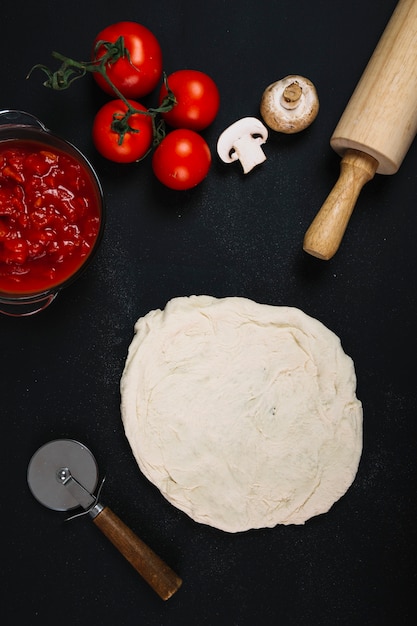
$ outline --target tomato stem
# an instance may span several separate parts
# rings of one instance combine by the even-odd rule
[[[90,73],[98,72],[103,77],[117,98],[123,101],[127,109],[126,113],[122,116],[115,114],[110,128],[119,135],[119,145],[123,142],[124,137],[127,132],[140,132],[129,126],[129,119],[134,113],[152,116],[153,138],[153,145],[157,146],[165,135],[165,125],[163,120],[157,119],[160,113],[169,112],[177,103],[175,96],[168,85],[167,76],[163,72],[163,80],[167,93],[160,106],[156,108],[149,108],[145,111],[137,109],[126,98],[113,83],[107,74],[106,67],[125,57],[130,61],[130,55],[124,44],[124,39],[122,35],[114,42],[98,41],[94,49],[94,59],[90,61],[77,61],[54,51],[51,56],[61,62],[60,67],[54,71],[42,64],[35,64],[25,78],[29,78],[34,70],[38,69],[45,73],[47,78],[42,85],[55,90],[65,90],[76,80]],[[99,58],[95,57],[97,52],[101,47],[105,47],[105,53]]]

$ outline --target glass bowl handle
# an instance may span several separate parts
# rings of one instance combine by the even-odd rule
[[[38,127],[45,131],[49,131],[43,124],[40,120],[31,114],[24,111],[16,110],[0,110],[0,125],[22,125]]]

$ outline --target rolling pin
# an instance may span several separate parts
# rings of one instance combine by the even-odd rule
[[[332,135],[330,145],[342,158],[338,180],[305,234],[303,245],[305,252],[324,260],[329,260],[337,252],[359,195],[365,183],[372,179],[376,173],[389,175],[397,172],[417,132],[417,0],[400,0],[397,5]]]

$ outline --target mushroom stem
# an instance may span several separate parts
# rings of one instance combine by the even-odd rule
[[[295,81],[286,87],[285,88],[282,95],[281,102],[282,106],[287,109],[294,109],[300,104],[300,100],[302,95],[302,88],[299,83]]]
[[[242,136],[234,142],[233,148],[237,157],[241,163],[243,170],[245,174],[252,170],[255,166],[260,164],[266,160],[266,156],[259,143],[254,142],[252,136]]]

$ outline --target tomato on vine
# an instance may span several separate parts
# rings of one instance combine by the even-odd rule
[[[107,102],[97,113],[93,122],[92,133],[93,143],[100,154],[109,160],[120,163],[129,163],[140,160],[149,152],[153,141],[153,126],[152,117],[147,113],[147,109],[139,103],[132,100],[127,101],[135,112],[127,116],[128,106],[122,100],[118,99]]]
[[[219,110],[220,98],[218,87],[212,78],[202,71],[185,69],[176,71],[169,75],[160,90],[159,99],[160,105],[168,93],[167,84],[174,95],[177,103],[171,110],[161,115],[172,128],[185,128],[197,131],[203,130],[213,122]]]
[[[114,61],[110,59],[105,65],[106,73],[108,78],[124,97],[134,99],[143,97],[155,89],[162,75],[162,51],[159,42],[154,34],[147,28],[139,23],[128,21],[122,21],[108,26],[99,32],[94,40],[92,52],[92,61],[94,62],[102,58],[109,50],[109,44],[114,44],[121,36],[127,53]],[[115,92],[102,74],[96,71],[93,76],[99,86],[106,92],[114,96]]]
[[[211,163],[211,153],[208,145],[201,135],[190,129],[176,129],[167,134],[155,150],[152,160],[152,166],[154,174],[161,183],[174,190],[186,190],[195,187],[207,176]]]

